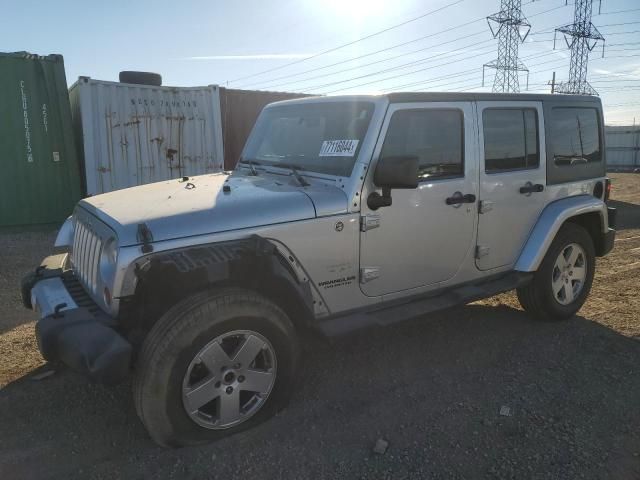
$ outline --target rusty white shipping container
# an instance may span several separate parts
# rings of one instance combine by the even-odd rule
[[[81,77],[69,90],[74,129],[79,152],[84,159],[85,194],[92,195],[158,181],[221,171],[224,163],[219,87],[215,86],[199,87],[171,87],[129,84],[96,80],[86,77]]]

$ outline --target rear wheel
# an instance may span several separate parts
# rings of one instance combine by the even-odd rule
[[[154,440],[161,445],[176,446],[204,443],[250,427],[268,418],[285,405],[291,392],[298,354],[298,344],[292,324],[283,311],[269,300],[255,293],[236,289],[199,294],[185,299],[168,311],[152,329],[143,346],[136,370],[134,385],[134,398],[139,416]]]
[[[587,231],[578,225],[567,223],[560,229],[543,260],[531,283],[517,290],[519,302],[526,311],[541,320],[555,321],[570,318],[582,307],[590,291],[595,269],[595,252],[592,240]]]

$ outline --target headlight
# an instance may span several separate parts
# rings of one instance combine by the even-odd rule
[[[102,281],[104,285],[112,285],[115,276],[118,253],[118,247],[116,239],[114,237],[110,237],[103,246],[100,259],[100,273]]]

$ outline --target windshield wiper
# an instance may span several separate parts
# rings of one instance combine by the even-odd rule
[[[252,176],[258,176],[258,173],[256,169],[255,170],[255,165],[262,165],[262,163],[256,160],[248,159],[247,160],[241,159],[239,163],[243,164],[247,164],[249,166],[251,173]]]
[[[310,183],[306,181],[298,171],[298,166],[291,164],[279,162],[273,164],[274,168],[275,167],[287,168],[291,170],[292,174],[296,179],[300,185],[304,187],[310,185]]]

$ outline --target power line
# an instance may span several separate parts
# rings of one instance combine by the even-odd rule
[[[636,45],[640,45],[640,42],[626,42],[626,43],[608,44],[609,47],[618,46]]]
[[[602,83],[621,82],[640,82],[640,79],[609,79],[607,80],[594,80],[593,83],[597,83],[598,84]]]
[[[632,72],[612,72],[609,74],[604,74],[594,75],[594,78],[601,78],[603,77],[608,78],[611,76],[632,76],[636,77],[640,80],[640,76],[639,75]]]
[[[436,79],[432,79],[427,81],[421,80],[416,82],[412,82],[408,84],[392,86],[394,87],[384,88],[383,91],[389,91],[421,85],[433,82],[431,81]],[[450,78],[455,77],[472,72],[477,72],[476,68],[464,71],[449,75],[445,75],[437,78],[437,80],[444,80]],[[563,60],[553,59],[552,60],[539,63],[532,65],[532,67],[550,63],[562,61]],[[543,54],[539,54],[537,55],[532,55],[527,57],[523,57],[523,59],[531,59],[540,58],[547,55]]]
[[[394,45],[387,48],[331,64],[318,67],[305,71],[287,75],[277,78],[284,79],[299,76],[312,71],[316,71],[328,68],[337,65],[347,63],[352,61],[396,48],[400,46],[420,41],[426,37],[430,37],[448,32],[476,22],[482,19],[478,19],[461,25],[456,26],[422,37],[408,41],[398,45]],[[301,79],[294,82],[289,82],[283,83],[283,85],[295,83],[296,84],[301,83],[315,79],[359,69],[368,66],[378,64],[405,56],[414,54],[417,52],[427,50],[445,44],[449,44],[459,40],[458,38],[452,40],[409,52],[404,53],[358,66],[308,78]],[[365,78],[423,63],[429,62],[444,54],[436,54],[410,62],[360,76],[337,82],[305,88],[306,91],[333,86],[336,84],[351,82],[361,78]],[[425,69],[415,70],[407,73],[360,84],[331,91],[326,93],[333,93],[356,88],[378,82],[384,82],[392,78],[396,78],[411,75],[417,72],[440,67],[449,64],[468,59],[470,57],[464,57],[452,62],[442,63]],[[564,7],[564,5],[529,16],[531,17],[544,14]],[[460,76],[462,74],[456,74],[452,75],[447,75],[437,78],[443,80]],[[430,82],[429,81],[413,82],[413,84],[422,84]],[[275,81],[276,79],[266,80],[266,83]],[[459,48],[454,51],[466,48],[471,45]],[[640,22],[627,22],[627,24],[640,23]],[[634,32],[615,32],[623,34]],[[473,45],[474,46],[487,42],[481,42]],[[482,32],[477,32],[471,35],[477,35]],[[431,83],[438,79],[431,79]],[[446,56],[452,53],[447,51]],[[474,57],[480,54],[476,52]],[[536,75],[541,72],[535,72]],[[551,60],[556,62],[559,60]]]
[[[423,40],[447,33],[470,25],[485,20],[484,16],[471,21],[430,34],[374,51],[327,65],[317,67],[300,72],[285,75],[265,80],[260,81],[256,83],[251,83],[239,86],[255,88],[266,83],[268,84],[280,80],[290,78],[339,65],[354,61],[404,46]],[[568,5],[562,5],[533,14],[528,17],[531,18],[546,14],[566,7]],[[393,60],[406,54],[399,55],[390,57],[379,62]],[[523,5],[527,5],[535,2],[537,0],[531,0]],[[283,66],[283,68],[289,65],[300,62],[292,62]],[[465,37],[458,37],[460,39]]]
[[[317,85],[303,89],[306,91],[313,90],[350,82],[359,79],[374,76],[394,69],[392,68],[381,71],[371,72],[360,76],[343,80],[332,82],[328,84]],[[451,64],[459,61],[477,57],[477,53],[472,56],[464,58],[422,69],[416,70],[399,75],[378,80],[381,81],[385,81],[389,79],[408,75]],[[375,81],[344,88],[325,93],[334,93],[342,90],[356,88],[360,86],[365,86],[377,82]],[[546,52],[541,55],[547,55],[547,52]],[[488,51],[481,53],[488,53]],[[537,56],[533,58],[538,58]]]
[[[349,71],[362,69],[363,68],[392,60],[417,53],[423,51],[460,41],[459,37],[455,39],[409,52],[395,56],[391,58],[387,58],[361,65],[359,65],[345,69],[331,72],[290,82],[286,82],[278,84],[269,85],[261,88],[265,89],[278,88],[285,85],[291,85],[326,77],[335,75]],[[397,66],[392,68],[401,68],[404,66],[418,63],[427,59],[449,54],[459,49],[458,49],[442,53]],[[478,45],[492,41],[490,38],[489,40],[478,42],[468,46]],[[467,36],[470,37],[485,33],[483,30]]]
[[[611,15],[614,14],[626,13],[640,11],[640,7],[635,9],[622,10],[610,12],[598,13],[597,16]]]
[[[390,87],[386,87],[380,90],[386,92],[433,83],[435,82],[444,81],[449,78],[454,78],[477,71],[474,69],[469,69],[461,72],[457,72],[432,79],[419,81],[401,85],[397,85]],[[535,75],[539,75],[551,71],[558,66],[564,63],[565,59],[554,59],[547,61],[541,62],[530,65],[533,67],[554,63],[554,67],[544,70],[531,72]],[[523,59],[531,59],[540,58],[546,56],[546,53],[523,57]],[[346,89],[355,88],[362,85],[360,85],[346,88]],[[621,57],[616,56],[610,57],[612,59],[619,58]],[[429,88],[437,88],[441,85],[437,85]],[[326,93],[334,93],[341,90],[339,90]],[[548,85],[546,84],[538,84],[541,85]],[[536,85],[535,83],[530,86]],[[625,59],[627,56],[623,56]],[[595,83],[599,83],[597,80]]]
[[[368,85],[377,81],[384,81],[390,79],[408,75],[452,64],[462,60],[476,58],[478,54],[477,53],[470,56],[436,65],[416,70],[399,75],[397,75],[359,85],[360,86]],[[360,79],[378,75],[380,72],[373,72],[371,73],[348,79],[315,86],[306,88],[309,90],[314,90],[333,86],[349,82]],[[483,55],[491,52],[493,48],[487,50],[482,52]],[[350,88],[357,88],[355,87],[347,87]]]
[[[437,55],[421,59],[398,66],[367,73],[359,76],[332,82],[324,84],[307,87],[301,90],[306,92],[341,84],[346,83],[360,79],[378,75],[402,68],[406,68],[406,66],[411,66],[422,63],[427,63],[429,59],[439,56],[444,54],[437,54]],[[444,66],[463,60],[470,58],[474,58],[478,55],[476,52],[473,56],[459,59],[423,69],[415,70],[399,76],[404,76],[442,66]],[[357,85],[360,86],[365,86],[375,82],[375,81]],[[487,41],[483,41],[475,44],[476,46],[487,42]],[[390,78],[397,78],[398,76],[382,79],[379,81],[384,81]],[[453,51],[464,49],[469,46],[459,48]],[[482,54],[489,53],[489,50],[481,52]],[[356,88],[357,86],[352,87],[347,87],[347,89]],[[344,89],[334,90],[336,91],[340,91]],[[547,55],[546,51],[543,55]],[[327,93],[335,93],[333,91]],[[449,55],[452,52],[448,52]]]
[[[347,90],[364,86],[380,81],[384,81],[401,77],[443,66],[465,60],[474,58],[478,58],[476,54],[450,62],[429,67],[406,73],[368,82],[336,90],[325,92],[327,94],[335,93],[343,90]],[[447,75],[438,78],[444,79],[453,76],[458,76],[464,73],[468,73],[476,71],[474,68],[469,70],[452,75]],[[526,59],[530,59],[539,58],[547,55],[547,51],[543,53],[522,58]],[[429,82],[429,80],[417,82],[416,84],[421,84]],[[411,85],[406,85],[401,87],[395,87],[398,88],[404,88]],[[491,49],[484,53],[488,53],[494,49]],[[552,60],[557,62],[557,59]]]
[[[289,74],[283,76],[270,79],[253,84],[249,86],[256,86],[258,85],[305,74],[343,64],[348,63],[371,56],[414,43],[425,39],[434,37],[484,20],[486,18],[482,17],[457,26],[452,27],[427,35],[397,44],[372,52],[347,59],[327,65],[317,67],[297,73]],[[386,60],[397,58],[394,56],[387,59]]]
[[[383,92],[387,92],[420,85],[424,85],[431,82],[436,79],[422,81],[414,82],[403,85],[395,85],[395,86],[382,89]],[[477,69],[473,68],[473,69],[458,73],[454,75],[445,75],[437,79],[442,81],[452,77],[456,77],[461,75],[465,75],[472,72],[477,72]],[[531,67],[535,67],[541,65],[550,64],[548,63],[558,62],[558,59],[554,59],[549,61],[538,63],[531,65]],[[523,57],[525,59],[530,59],[539,58],[545,55],[537,55],[539,56]]]
[[[640,33],[640,30],[632,30],[634,31],[620,32],[605,32],[607,36],[616,35],[623,35],[636,33]]]
[[[640,21],[636,21],[632,22],[628,22],[612,24],[608,24],[600,25],[600,28],[614,26],[635,25],[640,24]],[[535,32],[530,34],[531,35],[537,35],[549,33],[554,33],[554,31],[558,29],[556,28],[550,28],[552,29],[547,29],[540,31]]]
[[[461,3],[466,0],[456,0],[456,1],[449,3],[444,6],[408,20],[400,23],[349,42],[301,59],[276,67],[259,72],[230,81],[233,82],[255,77],[260,75],[282,69],[292,65],[298,64],[338,50],[355,44],[403,26],[444,10]]]
[[[416,73],[428,70],[442,66],[477,57],[479,55],[475,54],[472,56],[459,59],[454,61],[436,65],[422,69],[417,70],[403,74],[392,76],[339,89],[324,92],[324,94],[331,94],[343,91],[370,85],[379,82],[383,82],[392,79],[407,76]],[[453,78],[470,73],[475,71],[475,69],[470,69],[462,72],[458,72],[451,74],[424,81],[423,80],[389,88],[383,88],[382,91],[388,91],[420,85],[439,80],[444,80],[448,78]],[[552,60],[530,65],[533,67],[556,62],[560,65],[566,61],[565,59],[552,59]],[[534,59],[548,56],[548,51],[543,53],[526,56],[522,59]],[[636,57],[634,56],[614,56],[609,59]],[[338,82],[333,82],[334,84],[339,83],[346,83],[355,79],[351,79]],[[316,88],[312,87],[307,90],[313,90]],[[322,88],[326,86],[317,86],[317,88]],[[536,75],[542,72],[534,72]],[[375,74],[368,74],[371,76]]]

